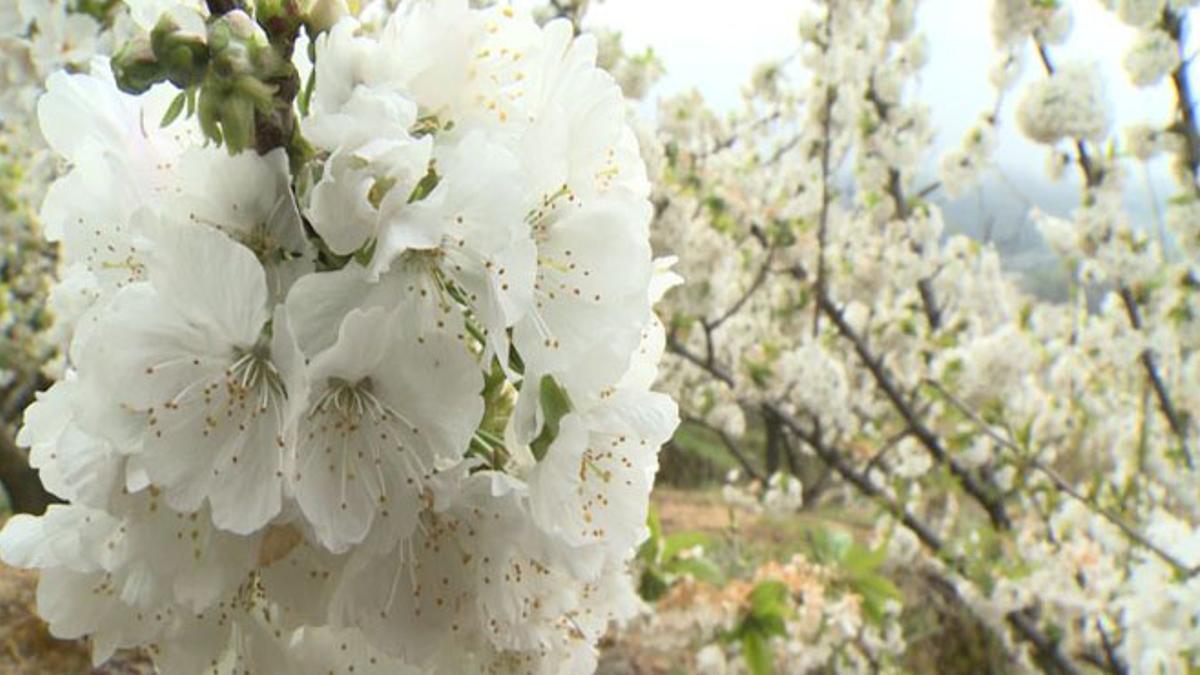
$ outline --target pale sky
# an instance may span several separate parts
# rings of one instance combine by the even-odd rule
[[[665,96],[697,86],[713,106],[727,109],[737,104],[739,88],[757,63],[789,53],[797,45],[797,21],[804,3],[785,0],[751,0],[700,2],[693,0],[597,0],[589,11],[588,22],[620,29],[630,51],[652,46],[666,66],[667,74],[655,93]],[[935,119],[948,135],[959,135],[992,98],[986,77],[995,54],[991,37],[990,0],[925,0],[922,4],[918,26],[928,39],[930,59],[921,82],[922,97],[934,106]],[[1172,98],[1166,87],[1138,90],[1128,84],[1119,61],[1135,33],[1093,0],[1069,0],[1075,18],[1070,43],[1053,49],[1059,63],[1075,59],[1097,62],[1109,86],[1108,96],[1117,106],[1118,120],[1134,120],[1148,110],[1163,110]],[[1039,73],[1030,49],[1026,80]]]
[[[697,87],[713,107],[728,110],[738,105],[739,89],[759,62],[789,54],[797,44],[797,20],[804,2],[789,0],[739,0],[735,2],[688,0],[594,0],[587,21],[621,30],[627,50],[636,51],[651,45],[664,63],[667,75],[651,95],[651,99]],[[938,148],[953,147],[994,97],[986,77],[995,57],[990,24],[990,0],[924,0],[917,27],[928,39],[929,59],[919,83],[919,97],[931,106]],[[1051,49],[1058,64],[1076,60],[1097,63],[1106,83],[1106,95],[1114,107],[1117,128],[1136,121],[1164,123],[1174,99],[1168,83],[1142,90],[1129,84],[1120,61],[1136,33],[1094,0],[1068,0],[1075,21],[1068,44]],[[1042,74],[1034,52],[1029,46],[1023,77],[1004,103],[996,164],[1006,183],[1008,195],[987,194],[987,199],[1070,203],[1078,184],[1078,175],[1070,169],[1057,184],[1045,177],[1046,150],[1022,137],[1014,127],[1012,111],[1024,85]],[[1140,170],[1127,181],[1131,210],[1150,215],[1146,178]],[[1161,200],[1173,187],[1161,160],[1151,167],[1155,189]],[[1047,211],[1060,211],[1051,204]]]

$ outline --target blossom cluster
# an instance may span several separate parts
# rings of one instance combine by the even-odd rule
[[[55,340],[44,332],[47,325],[45,303],[55,268],[55,253],[41,235],[36,216],[36,205],[40,203],[53,176],[54,159],[36,129],[35,104],[47,75],[61,68],[86,69],[93,58],[106,52],[125,22],[118,6],[98,6],[90,14],[60,0],[31,1],[7,3],[0,11],[0,242],[0,324],[9,343],[0,352],[0,387],[6,390],[5,400],[24,401],[24,396],[8,394],[36,385],[40,370],[53,357]]]
[[[1197,258],[1197,130],[1186,85],[1166,125],[1129,130],[1137,149],[1118,144],[1102,77],[1088,63],[1055,63],[1056,46],[1070,40],[1070,4],[999,0],[991,4],[998,59],[991,78],[998,101],[941,161],[941,181],[929,181],[921,172],[933,144],[929,113],[912,86],[927,53],[914,28],[917,2],[818,2],[801,25],[801,43],[794,56],[757,72],[738,112],[725,119],[691,93],[665,101],[660,110],[661,178],[653,233],[658,250],[680,256],[677,270],[694,280],[665,298],[669,353],[661,381],[678,397],[684,416],[747,455],[762,451],[767,475],[786,468],[804,479],[804,503],[874,504],[894,559],[931,573],[1006,646],[1014,666],[1055,672],[1186,672],[1197,667],[1196,592],[1200,579],[1197,449],[1200,370],[1200,262]],[[991,159],[1002,125],[1012,125],[1050,152],[1052,172],[1078,171],[1084,189],[1073,212],[1031,216],[1065,270],[1064,301],[1028,292],[990,244],[947,232],[938,201],[974,190],[994,169]],[[1136,86],[1185,84],[1183,40],[1192,2],[1111,2],[1117,17],[1142,31],[1124,62]],[[1124,200],[1131,163],[1165,153],[1177,180],[1160,235],[1129,212]],[[1031,67],[1045,72],[1006,100],[1007,94]]]
[[[40,215],[61,253],[62,271],[52,298],[59,330],[68,337],[65,373],[27,412],[20,436],[48,489],[69,502],[39,517],[15,516],[0,533],[0,555],[8,564],[40,569],[39,610],[59,637],[90,636],[97,663],[121,647],[144,646],[164,673],[591,672],[597,641],[610,624],[639,608],[625,567],[643,536],[658,448],[676,427],[675,404],[652,388],[665,336],[651,306],[677,278],[651,257],[649,183],[618,84],[596,65],[596,44],[559,20],[543,27],[507,5],[475,11],[463,0],[414,1],[377,21],[269,21],[236,8],[219,15],[196,3],[129,2],[140,31],[107,70],[52,74],[37,110],[42,133],[68,168],[51,186]]]

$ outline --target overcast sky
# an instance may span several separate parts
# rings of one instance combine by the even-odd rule
[[[729,110],[738,104],[739,89],[757,63],[789,53],[797,44],[797,22],[803,2],[784,0],[739,0],[732,2],[685,0],[601,0],[589,11],[589,22],[619,29],[629,50],[653,46],[668,72],[652,98],[697,87],[713,107]],[[957,146],[962,135],[993,100],[986,76],[995,57],[990,24],[990,0],[924,0],[917,27],[929,40],[929,61],[918,84],[920,97],[931,106],[938,148]],[[1113,104],[1118,127],[1137,121],[1165,123],[1174,100],[1168,84],[1141,90],[1129,84],[1120,62],[1135,33],[1095,0],[1067,0],[1073,11],[1074,23],[1069,44],[1052,49],[1058,63],[1079,60],[1096,63],[1104,76],[1107,97]],[[1024,75],[1003,109],[996,178],[1008,186],[982,196],[993,201],[1036,202],[1051,211],[1063,211],[1073,202],[1079,183],[1077,173],[1068,170],[1062,180],[1052,184],[1044,173],[1046,151],[1021,136],[1013,127],[1012,112],[1024,84],[1042,74],[1030,47]],[[1139,170],[1131,174],[1127,189],[1131,210],[1149,219],[1151,212],[1144,174]],[[1173,189],[1160,161],[1150,170],[1160,200]]]

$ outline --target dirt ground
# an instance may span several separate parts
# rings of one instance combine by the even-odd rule
[[[154,672],[149,663],[138,654],[122,652],[98,669],[91,666],[88,646],[83,640],[65,641],[55,639],[48,633],[46,625],[36,615],[35,604],[36,574],[0,565],[0,675],[149,675]]]
[[[61,641],[50,636],[44,623],[37,617],[35,607],[36,574],[0,565],[0,675],[149,675],[154,672],[148,661],[136,653],[120,653],[112,660],[98,668],[91,667],[87,643],[81,640]],[[655,491],[654,500],[665,532],[701,531],[714,535],[728,534],[733,523],[743,536],[766,541],[787,536],[747,512],[732,513],[716,491],[662,489]],[[671,673],[677,663],[671,654],[652,645],[638,644],[637,634],[625,634],[617,645],[610,641],[602,645],[601,674],[612,675]]]

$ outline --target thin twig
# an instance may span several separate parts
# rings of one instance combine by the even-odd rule
[[[706,323],[709,330],[715,330],[730,318],[737,314],[742,308],[763,285],[769,275],[771,263],[773,262],[776,249],[772,246],[768,248],[766,257],[751,284],[743,294],[728,308],[715,319]]]
[[[902,396],[882,363],[872,352],[860,335],[850,326],[839,309],[825,295],[818,295],[817,301],[823,311],[837,326],[839,331],[854,347],[860,359],[870,372],[876,383],[921,443],[938,462],[944,464],[957,479],[967,493],[973,497],[985,511],[994,525],[1001,530],[1011,530],[1012,523],[1002,502],[969,471],[951,458],[935,434],[921,422],[909,401]]]
[[[1187,430],[1174,406],[1156,362],[1153,352],[1148,349],[1141,354],[1140,360],[1153,386],[1157,400],[1173,432],[1180,440],[1183,457],[1189,469],[1194,468],[1193,459],[1189,444]],[[1094,164],[1083,141],[1077,140],[1077,162],[1085,180],[1085,189],[1089,191],[1102,183],[1105,171]],[[1124,304],[1133,328],[1139,332],[1143,330],[1142,320],[1136,299],[1130,287],[1122,281],[1119,286],[1119,294]],[[1195,130],[1195,118],[1190,108],[1190,92],[1185,76],[1181,89],[1176,84],[1181,103],[1188,106],[1181,113]],[[1040,38],[1034,37],[1037,51],[1046,72],[1052,76],[1056,71],[1045,43]],[[1200,155],[1194,157],[1189,154],[1188,161],[1200,162]],[[1182,33],[1182,18],[1176,27],[1177,35]]]
[[[1177,107],[1179,118],[1174,129],[1185,138],[1185,162],[1189,170],[1191,182],[1190,186],[1193,194],[1200,194],[1200,187],[1196,183],[1197,174],[1200,170],[1200,136],[1191,86],[1187,71],[1191,61],[1183,52],[1186,39],[1186,13],[1182,12],[1177,13],[1166,6],[1162,22],[1164,29],[1173,41],[1177,43],[1181,58],[1180,65],[1171,73],[1171,80],[1177,96]]]
[[[1082,139],[1076,139],[1075,144],[1077,152],[1077,161],[1085,180],[1085,185],[1088,190],[1098,186],[1103,182],[1104,170],[1096,166],[1090,156],[1085,143]],[[1035,35],[1034,40],[1037,52],[1044,69],[1048,75],[1054,75],[1056,70],[1045,42],[1039,37]]]
[[[821,143],[821,204],[819,214],[818,235],[818,260],[816,286],[818,295],[826,292],[827,282],[826,246],[830,200],[829,185],[830,164],[832,140],[831,138],[832,110],[836,97],[836,90],[831,87],[825,87],[825,102],[822,121],[823,127],[823,135]],[[819,335],[821,313],[819,306],[814,306],[813,329],[814,338]],[[827,19],[826,24],[828,32],[831,21]]]
[[[775,412],[789,429],[808,445],[818,457],[848,482],[878,503],[919,539],[924,546],[948,564],[950,568],[969,580],[963,560],[948,553],[942,540],[934,530],[885,493],[865,476],[851,467],[836,450],[832,449],[819,437],[782,411],[776,408]],[[1015,610],[1006,614],[1006,621],[1019,636],[1031,644],[1044,659],[1043,670],[1064,675],[1082,675],[1083,671],[1059,650],[1057,642],[1041,631],[1034,620],[1024,612]],[[1121,671],[1113,671],[1115,675],[1119,675]]]
[[[734,378],[710,356],[707,358],[697,355],[678,340],[672,332],[667,338],[667,346],[670,351],[699,367],[731,388],[734,388]]]
[[[1017,454],[1020,459],[1046,476],[1059,490],[1088,507],[1122,531],[1127,537],[1156,555],[1179,573],[1189,578],[1200,573],[1200,565],[1190,566],[1155,544],[1114,513],[1081,494],[1064,478],[1053,469],[1035,458],[1027,456],[1031,454],[1011,440],[1001,435],[964,402],[936,381],[926,378],[925,383],[935,389],[946,400],[966,416],[982,431],[999,444]]]
[[[702,428],[717,436],[730,453],[751,478],[762,481],[762,475],[741,452],[735,440],[724,431],[699,418],[685,414],[682,419],[686,422]]]
[[[1172,431],[1180,441],[1183,458],[1189,470],[1194,468],[1193,458],[1190,448],[1187,428],[1180,415],[1175,407],[1158,368],[1154,353],[1148,346],[1141,353],[1140,360],[1147,374],[1160,407]],[[1138,304],[1130,289],[1124,285],[1118,290],[1132,327],[1139,332],[1143,330],[1143,322]]]
[[[823,462],[861,492],[875,500],[921,541],[923,545],[940,558],[947,561],[951,568],[965,578],[969,579],[961,559],[948,554],[942,541],[936,532],[850,465],[839,453],[828,446],[821,437],[810,432],[779,407],[769,403],[765,404],[779,420],[809,446]],[[1082,671],[1058,649],[1057,642],[1040,631],[1035,622],[1022,612],[1012,611],[1006,617],[1012,629],[1023,639],[1032,644],[1044,660],[1043,670],[1064,675],[1082,675]],[[673,351],[706,371],[714,377],[732,386],[732,379],[724,368],[712,358],[708,360],[689,351],[671,335],[667,340]]]
[[[931,277],[923,277],[918,282],[918,290],[921,298],[923,310],[930,328],[936,331],[940,328],[942,319],[941,311],[938,306]],[[888,166],[887,191],[893,203],[897,217],[904,221],[912,214],[903,192],[902,175],[895,166]],[[878,96],[873,83],[867,89],[867,100],[871,103],[881,120],[887,120],[890,106]],[[919,254],[922,247],[918,245],[914,248]]]

